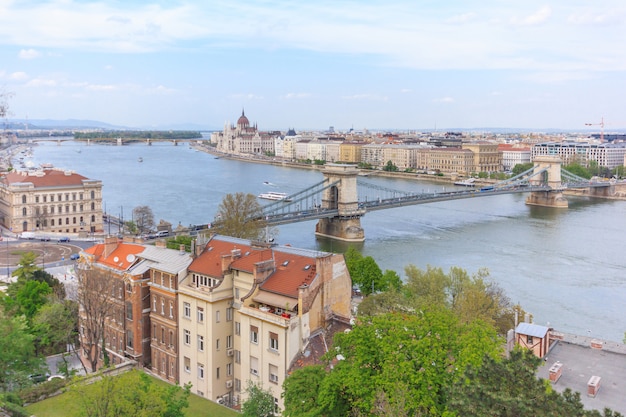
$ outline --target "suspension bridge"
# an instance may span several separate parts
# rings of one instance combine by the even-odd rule
[[[409,193],[370,183],[360,177],[358,169],[353,165],[328,164],[324,171],[324,179],[318,183],[290,195],[286,199],[274,202],[264,206],[262,216],[269,225],[281,225],[303,221],[318,220],[315,234],[345,241],[363,241],[365,237],[364,231],[360,223],[360,218],[369,212],[413,205],[452,200],[487,197],[497,195],[517,193],[530,193],[526,200],[526,204],[562,208],[568,208],[568,202],[563,196],[564,190],[581,189],[591,189],[590,195],[605,195],[611,184],[606,181],[591,181],[564,170],[558,157],[545,156],[536,159],[532,168],[509,179],[487,186],[448,191]]]

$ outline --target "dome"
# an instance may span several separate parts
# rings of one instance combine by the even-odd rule
[[[237,122],[237,127],[241,129],[244,129],[249,127],[249,121],[247,117],[245,115],[244,110],[242,110],[242,114],[239,118]]]

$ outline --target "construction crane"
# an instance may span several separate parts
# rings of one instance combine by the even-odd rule
[[[604,133],[604,120],[602,116],[600,123],[585,123],[585,126],[600,126],[601,128],[601,142],[604,142],[604,136],[603,131]]]

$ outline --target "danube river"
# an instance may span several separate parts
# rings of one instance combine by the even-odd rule
[[[622,342],[626,328],[626,256],[623,245],[626,232],[626,201],[570,199],[570,209],[562,210],[525,206],[525,195],[515,194],[428,204],[373,212],[361,218],[367,240],[359,247],[364,255],[371,255],[383,270],[392,269],[404,277],[404,266],[413,264],[421,268],[431,265],[447,270],[452,266],[459,266],[471,273],[485,267],[513,301],[518,302],[533,315],[536,323],[550,326],[560,331]],[[214,158],[211,154],[196,151],[185,144],[160,143],[149,146],[142,144],[126,146],[90,145],[68,141],[43,143],[34,147],[32,164],[51,163],[57,167],[73,170],[89,178],[102,180],[107,213],[129,218],[133,207],[144,205],[151,206],[157,222],[162,218],[176,226],[211,222],[222,198],[228,193],[241,192],[258,194],[264,191],[295,192],[322,180],[321,172]],[[276,242],[305,248],[338,251],[346,250],[345,243],[315,238],[315,221],[280,226]],[[366,181],[409,192],[440,189],[443,185],[399,179],[368,178]]]

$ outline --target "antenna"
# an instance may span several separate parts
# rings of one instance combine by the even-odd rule
[[[586,126],[600,126],[601,128],[601,138],[600,136],[601,142],[604,142],[604,120],[602,116],[600,123],[585,123]]]

